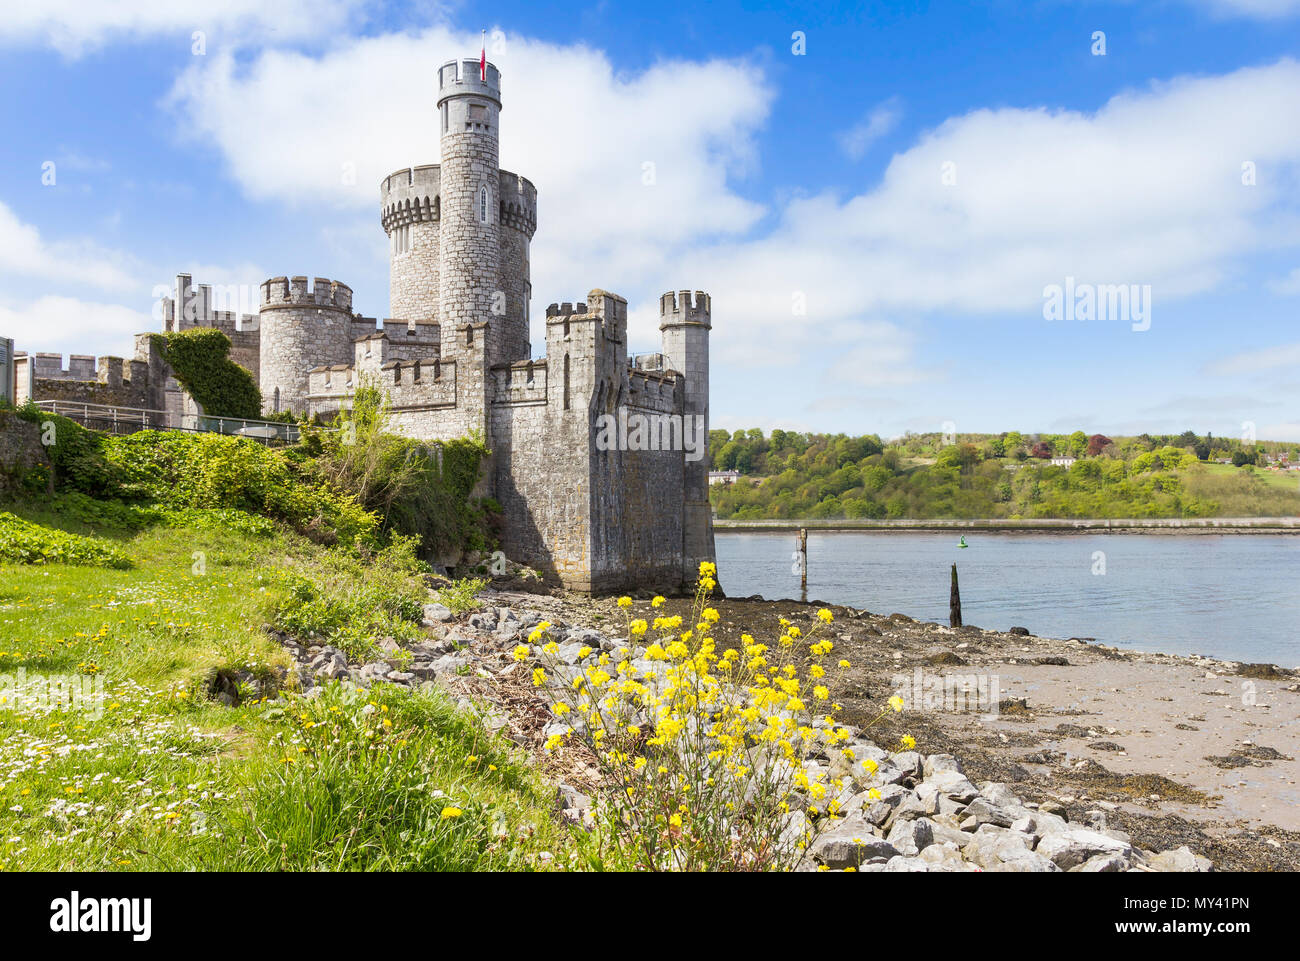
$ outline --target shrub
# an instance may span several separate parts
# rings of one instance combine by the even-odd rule
[[[486,578],[464,578],[453,581],[450,585],[440,588],[438,592],[439,600],[457,616],[478,609],[482,606],[478,595],[489,582]]]
[[[228,358],[231,342],[226,333],[214,328],[195,328],[185,331],[151,335],[152,340],[170,366],[176,379],[203,408],[207,416],[257,419],[261,417],[262,400],[260,391],[251,373]]]
[[[715,585],[713,564],[703,563],[690,623],[684,629],[681,616],[626,620],[629,642],[656,635],[641,658],[614,658],[603,650],[578,649],[576,670],[559,662],[560,649],[543,621],[514,653],[518,662],[538,658],[532,680],[555,696],[552,712],[572,726],[548,739],[547,750],[557,750],[568,738],[579,737],[596,756],[603,774],[618,789],[614,801],[599,807],[601,855],[622,866],[654,870],[781,870],[795,868],[816,836],[837,819],[845,792],[851,788],[871,791],[878,763],[856,757],[850,730],[834,722],[840,706],[830,700],[830,690],[850,663],[830,660],[832,641],[814,636],[834,619],[828,609],[819,612],[819,625],[807,634],[783,619],[783,632],[772,647],[744,634],[744,649],[717,652],[710,631],[721,615],[706,604]],[[811,769],[804,763],[815,755],[830,762]],[[621,597],[618,605],[626,611],[633,602]],[[901,711],[901,699],[894,697],[889,707]],[[909,750],[916,743],[906,736],[901,747]]]
[[[43,443],[54,471],[54,485],[57,490],[79,491],[94,497],[111,497],[117,493],[120,477],[105,456],[106,435],[88,429],[68,418],[44,410],[29,402],[17,410],[17,416],[40,427]]]
[[[108,441],[107,456],[120,473],[125,489],[175,508],[221,508],[263,515],[284,521],[299,532],[321,543],[372,543],[379,527],[377,519],[347,494],[337,492],[294,469],[280,453],[250,440],[219,435],[145,431]]]
[[[124,552],[101,539],[81,536],[31,523],[7,512],[0,512],[0,560],[29,564],[61,563],[79,565],[102,566],[112,568],[128,568],[133,565]]]
[[[385,432],[390,420],[388,397],[373,381],[363,380],[354,395],[353,408],[338,430],[306,437],[305,448],[320,447],[316,467],[330,485],[353,494],[359,503],[379,517],[385,530],[399,531],[420,537],[422,555],[431,559],[458,549],[480,550],[487,547],[485,505],[471,499],[487,449],[476,437],[429,444]]]

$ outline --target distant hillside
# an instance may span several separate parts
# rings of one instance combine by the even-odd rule
[[[769,436],[756,429],[710,432],[714,470],[736,470],[742,476],[733,484],[713,484],[710,495],[719,518],[965,519],[970,518],[1106,518],[1250,516],[1288,516],[1300,513],[1300,469],[1300,444],[1263,441],[1247,445],[1238,440],[1195,434],[1111,438],[1079,431],[1069,435],[1006,433],[995,435],[911,435],[887,442],[874,435],[807,434],[775,430]]]

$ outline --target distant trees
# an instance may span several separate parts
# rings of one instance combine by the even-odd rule
[[[1198,467],[1196,462],[1220,456],[1240,466],[1268,463],[1268,456],[1291,456],[1295,445],[1262,441],[1250,447],[1208,434],[1184,446],[1185,434],[1113,438],[1097,433],[1025,435],[1014,431],[996,435],[963,434],[956,444],[938,432],[908,435],[885,444],[878,435],[821,434],[751,429],[709,432],[713,468],[740,470],[748,479],[740,484],[712,486],[709,493],[720,518],[849,518],[854,519],[995,517],[1172,517],[1214,514],[1222,495],[1247,512],[1255,490]],[[1045,461],[1066,454],[1077,458],[1069,471],[1050,466]]]

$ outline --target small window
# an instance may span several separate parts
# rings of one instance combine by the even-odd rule
[[[479,218],[481,223],[488,223],[488,190],[485,184],[480,188],[479,197]]]

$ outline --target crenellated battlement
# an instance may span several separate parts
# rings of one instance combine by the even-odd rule
[[[309,289],[307,276],[281,277],[268,279],[261,286],[261,311],[283,307],[307,307],[330,308],[344,311],[351,315],[352,307],[352,289],[345,284],[325,278],[317,277]]]
[[[660,297],[660,307],[661,327],[671,324],[698,324],[711,328],[711,298],[706,292],[684,290],[676,292],[670,291]]]
[[[385,231],[391,235],[393,228],[421,222],[439,222],[441,214],[441,168],[437,163],[395,171],[382,181],[380,190],[381,210],[381,223]]]
[[[501,76],[497,67],[490,62],[486,64],[486,81],[481,80],[479,59],[449,60],[439,68],[438,75],[439,90],[438,105],[450,97],[472,95],[484,97],[493,100],[500,107],[501,86],[500,82]]]
[[[589,293],[585,302],[572,303],[566,302],[560,304],[552,303],[546,309],[547,318],[563,318],[576,319],[580,317],[596,318],[625,323],[627,316],[627,300],[619,295],[599,289],[593,289]]]
[[[528,179],[502,169],[499,176],[500,202],[500,219],[503,224],[525,233],[530,239],[535,232],[537,223],[537,189]]]

